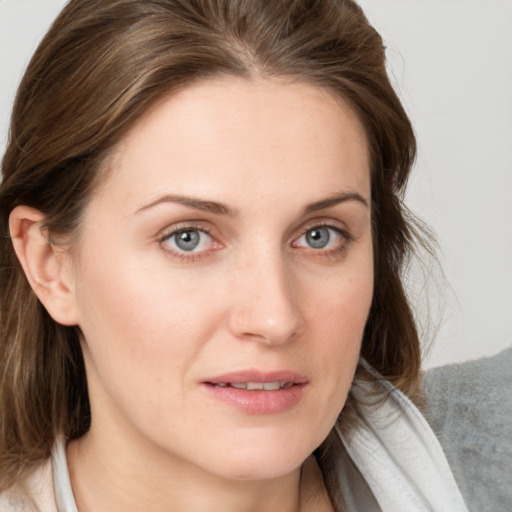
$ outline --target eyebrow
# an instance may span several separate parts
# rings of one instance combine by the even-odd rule
[[[191,208],[196,209],[217,215],[224,215],[232,217],[236,216],[238,211],[222,203],[214,201],[201,199],[196,197],[176,194],[167,194],[141,207],[135,213],[141,212],[163,203],[177,203]],[[329,198],[312,203],[304,208],[304,214],[310,213],[329,208],[341,203],[349,201],[356,201],[368,207],[368,203],[364,197],[358,193],[354,192],[344,192],[335,195]]]
[[[370,207],[367,201],[361,194],[354,192],[343,192],[326,199],[315,202],[309,205],[304,209],[304,213],[306,214],[329,208],[341,203],[349,201],[356,201],[362,204],[367,207]]]
[[[205,200],[195,197],[176,194],[167,194],[152,202],[139,208],[136,213],[146,210],[162,203],[176,203],[213,214],[219,215],[236,216],[236,210],[224,204],[215,201]]]

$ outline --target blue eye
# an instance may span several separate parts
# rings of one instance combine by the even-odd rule
[[[198,252],[206,250],[212,246],[212,239],[209,234],[201,230],[195,229],[178,230],[167,237],[163,240],[173,249],[182,252]]]
[[[314,249],[331,249],[339,246],[343,239],[341,232],[335,228],[324,226],[317,226],[306,231],[296,242],[296,246],[307,247]]]
[[[325,248],[328,244],[331,238],[331,236],[328,228],[322,227],[320,228],[315,228],[307,231],[305,235],[307,244],[311,247],[315,249],[320,249]]]

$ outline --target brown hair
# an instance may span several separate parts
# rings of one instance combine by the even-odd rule
[[[366,128],[372,157],[372,191],[375,256],[375,292],[363,340],[362,355],[379,373],[410,396],[416,390],[420,365],[420,349],[417,331],[400,276],[414,244],[415,234],[401,201],[415,153],[415,140],[411,124],[386,75],[383,41],[352,0],[70,0],[34,54],[20,86],[13,110],[8,146],[2,164],[3,181],[0,190],[0,289],[1,319],[0,344],[0,488],[17,479],[25,469],[48,457],[57,433],[72,439],[82,436],[90,426],[90,415],[85,372],[79,342],[78,328],[62,326],[52,320],[30,288],[15,255],[8,231],[8,215],[18,205],[28,205],[44,213],[49,237],[77,234],[81,215],[94,188],[106,156],[138,118],[164,96],[195,81],[216,75],[251,76],[287,76],[323,87],[349,102]],[[356,406],[350,399],[339,422]]]

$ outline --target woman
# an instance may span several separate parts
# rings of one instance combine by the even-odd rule
[[[2,164],[1,209],[2,374],[0,503],[3,510],[185,510],[189,511],[302,510],[466,510],[439,445],[408,397],[417,398],[421,348],[401,280],[402,269],[413,248],[416,232],[400,202],[416,151],[412,127],[387,78],[381,39],[352,1],[156,0],[72,0],[58,17],[30,63],[16,98],[8,147]]]

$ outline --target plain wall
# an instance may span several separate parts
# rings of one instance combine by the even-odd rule
[[[445,275],[446,285],[441,296],[433,290],[430,298],[434,317],[439,309],[443,315],[427,364],[433,365],[491,355],[512,343],[512,0],[360,0],[368,17],[384,37],[394,82],[414,123],[419,145],[419,155],[407,198],[408,205],[433,228],[440,246],[439,256]]]
[[[435,340],[426,361],[428,367],[494,354],[512,342],[512,0],[360,0],[361,4],[371,21],[384,37],[393,81],[413,121],[419,142],[419,155],[407,198],[408,206],[429,224],[436,234],[439,245],[439,259],[444,272],[444,279],[434,267],[412,272],[409,284],[416,301],[420,324],[431,327],[424,337]],[[31,54],[53,18],[64,4],[63,0],[0,0],[0,153],[4,151],[9,114],[16,87]]]

